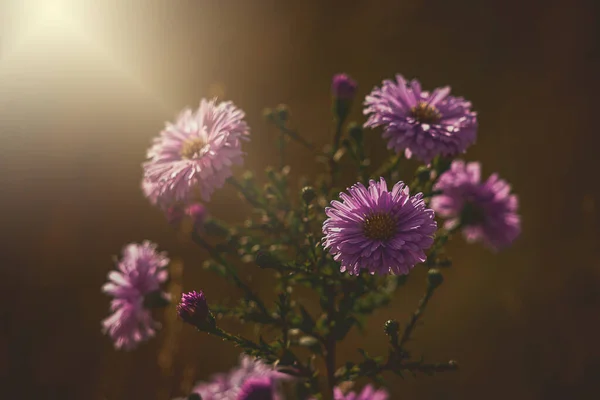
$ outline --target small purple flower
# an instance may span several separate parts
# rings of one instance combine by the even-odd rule
[[[331,90],[334,97],[339,99],[348,100],[352,100],[355,95],[357,87],[357,83],[350,77],[346,74],[338,74],[333,77]]]
[[[177,307],[177,312],[180,318],[187,323],[198,327],[206,324],[209,313],[209,309],[203,292],[192,291],[188,293],[183,293],[181,300]]]
[[[362,392],[358,394],[354,392],[349,392],[345,396],[339,388],[335,388],[334,393],[334,400],[386,400],[390,397],[387,391],[383,389],[376,390],[372,385],[368,385],[363,388]]]
[[[165,268],[169,261],[165,253],[157,253],[155,244],[146,241],[141,244],[129,244],[124,248],[122,257],[117,266],[118,271],[111,271],[108,275],[109,281],[102,288],[103,292],[113,297],[110,309],[114,313],[102,322],[103,332],[108,334],[112,339],[116,348],[128,350],[135,348],[137,344],[153,336],[160,325],[153,320],[149,310],[144,307],[145,296],[160,290],[160,285],[166,281],[168,274]],[[162,293],[162,298],[168,298],[167,293]]]
[[[383,138],[388,140],[387,149],[393,149],[398,153],[404,151],[407,158],[413,156],[428,164],[437,155],[452,157],[465,152],[476,140],[477,122],[476,113],[471,111],[471,103],[460,97],[450,96],[450,87],[437,88],[431,93],[421,90],[421,84],[416,80],[407,83],[402,75],[397,74],[396,81],[384,80],[381,88],[376,87],[365,99],[364,115],[370,115],[364,127],[384,127]]]
[[[364,268],[371,273],[388,274],[407,274],[418,263],[426,260],[425,250],[430,247],[437,227],[433,210],[426,208],[421,193],[410,197],[408,186],[399,181],[389,192],[384,177],[378,182],[371,180],[368,188],[359,182],[348,189],[349,194],[340,193],[341,202],[333,201],[325,211],[328,218],[323,224],[324,246],[333,255],[335,260],[341,262],[341,271],[356,275]]]
[[[198,227],[203,224],[208,214],[205,206],[200,203],[195,203],[188,205],[185,209],[185,214],[192,218],[194,226]]]
[[[193,392],[199,394],[203,400],[220,400],[237,399],[240,394],[245,383],[252,379],[268,379],[273,382],[280,379],[290,379],[290,376],[277,371],[273,367],[251,357],[244,355],[240,355],[240,365],[227,373],[214,375],[209,382],[200,382],[194,387]]]
[[[189,109],[184,110],[173,125],[169,122],[148,152],[148,160],[143,164],[145,185],[153,190],[144,189],[152,202],[154,198],[159,205],[170,205],[177,202],[188,202],[198,193],[204,201],[208,201],[215,190],[223,186],[225,182],[232,174],[231,165],[242,163],[243,153],[241,149],[241,142],[249,139],[249,129],[244,119],[244,113],[230,102],[222,102],[217,104],[215,99],[208,101],[203,99],[198,110],[193,112]]]
[[[510,186],[496,174],[491,175],[486,182],[481,183],[480,164],[476,162],[466,163],[460,160],[455,160],[452,164],[450,169],[441,175],[433,189],[441,191],[440,195],[434,196],[431,201],[431,206],[439,216],[446,218],[445,227],[450,230],[460,224],[465,238],[470,242],[481,241],[488,247],[497,251],[510,245],[520,234],[520,217],[517,213],[518,207],[518,200],[516,195],[510,193]]]
[[[255,378],[251,378],[245,381],[236,399],[237,400],[276,400],[277,398],[275,391],[274,382],[270,377],[259,377]]]
[[[160,328],[160,324],[153,320],[150,310],[143,307],[143,297],[136,301],[121,299],[112,299],[110,308],[113,313],[108,317],[102,321],[103,332],[109,335],[113,341],[115,349],[132,350],[136,348],[138,344],[149,339],[155,335],[156,330]]]

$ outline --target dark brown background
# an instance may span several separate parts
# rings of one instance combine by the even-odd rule
[[[100,320],[107,315],[108,299],[99,292],[115,255],[126,242],[151,239],[185,264],[184,289],[204,288],[210,298],[222,298],[225,286],[199,267],[205,256],[171,230],[139,192],[140,164],[152,137],[183,107],[197,105],[199,98],[220,93],[246,110],[253,133],[246,164],[252,170],[277,160],[273,134],[259,117],[263,106],[289,103],[297,128],[320,145],[329,141],[329,80],[335,72],[348,72],[360,82],[360,96],[396,72],[421,79],[425,88],[451,84],[454,92],[472,100],[480,116],[480,137],[465,157],[483,162],[485,175],[497,171],[513,184],[520,197],[524,234],[511,249],[496,255],[457,239],[450,244],[456,262],[418,329],[413,347],[432,361],[457,359],[463,368],[457,373],[402,381],[390,376],[392,399],[593,399],[600,393],[600,259],[598,248],[598,167],[599,19],[593,0],[416,1],[131,1],[71,2],[81,27],[60,23],[14,46],[8,46],[18,35],[18,22],[6,0],[1,10],[0,99],[0,222],[1,286],[0,374],[6,385],[2,397],[52,399],[166,399],[183,393],[193,381],[235,364],[236,352],[228,345],[170,321],[158,337],[132,353],[114,352],[108,339],[100,334]],[[399,295],[392,307],[376,314],[367,337],[353,333],[340,351],[355,359],[358,345],[378,354],[386,351],[380,324],[389,316],[406,319],[423,291],[423,275],[419,272]],[[241,219],[237,198],[224,188],[210,205],[213,213]],[[319,170],[307,153],[297,146],[291,161],[296,170],[312,175]],[[363,120],[357,106],[354,119]]]

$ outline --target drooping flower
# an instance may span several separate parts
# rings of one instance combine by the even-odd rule
[[[418,80],[407,82],[402,75],[397,74],[396,81],[384,80],[381,88],[377,87],[366,97],[364,114],[369,115],[365,127],[372,127],[384,126],[383,138],[388,140],[387,149],[393,149],[398,153],[404,151],[407,158],[413,156],[428,164],[437,155],[452,157],[462,153],[476,140],[477,124],[476,113],[471,111],[471,103],[460,97],[450,96],[450,87],[437,88],[430,93],[422,90]]]
[[[333,77],[331,90],[333,97],[346,100],[351,100],[354,96],[356,92],[357,84],[349,75],[342,73],[341,74],[337,74]]]
[[[517,213],[518,207],[518,200],[516,195],[510,193],[510,185],[495,174],[491,175],[485,182],[481,183],[481,167],[479,163],[475,162],[466,163],[460,160],[455,160],[448,171],[442,174],[434,187],[435,190],[441,191],[441,195],[434,196],[431,201],[431,206],[439,216],[446,218],[445,227],[450,230],[460,224],[465,238],[470,242],[480,241],[493,250],[499,250],[511,244],[521,234],[520,217]]]
[[[371,180],[368,189],[360,182],[349,188],[347,193],[340,193],[341,202],[333,201],[325,211],[328,218],[323,224],[324,246],[341,264],[341,272],[346,271],[351,274],[358,274],[363,268],[371,273],[388,274],[407,274],[418,263],[426,260],[425,250],[430,247],[437,227],[433,210],[427,209],[420,193],[410,197],[409,188],[402,182],[395,184],[392,190],[388,191],[385,179],[381,177],[379,182]]]
[[[240,355],[240,365],[227,373],[214,375],[209,382],[201,382],[196,385],[192,392],[197,393],[201,396],[203,400],[221,400],[238,399],[242,392],[242,388],[247,381],[255,379],[267,379],[274,383],[280,379],[289,379],[289,375],[280,372],[261,361],[245,355]]]
[[[157,252],[155,244],[146,241],[141,244],[133,243],[125,246],[121,260],[117,264],[117,270],[108,274],[108,281],[102,288],[103,292],[113,297],[110,308],[113,313],[102,322],[103,332],[109,335],[117,349],[131,350],[141,342],[153,336],[159,325],[152,318],[146,299],[152,297],[156,292],[160,292],[160,286],[167,280],[168,273],[165,268],[169,262],[166,254]],[[161,292],[160,297],[168,298],[167,294]]]
[[[385,389],[380,389],[376,390],[372,385],[366,385],[360,393],[350,392],[345,395],[342,392],[339,388],[334,388],[334,400],[386,400],[389,398],[389,394]]]
[[[183,293],[180,303],[177,306],[177,313],[182,320],[197,327],[205,324],[209,315],[209,310],[204,293],[201,291],[199,292],[193,291],[188,293]]]
[[[208,213],[205,206],[200,203],[195,203],[188,205],[185,209],[185,214],[189,216],[192,220],[193,224],[197,227],[202,225],[207,217]]]
[[[144,172],[144,180],[153,185],[156,202],[162,205],[178,202],[187,203],[198,193],[204,201],[208,201],[216,189],[222,187],[227,179],[232,175],[231,167],[235,164],[241,164],[243,157],[241,142],[249,139],[249,129],[244,119],[244,112],[230,102],[217,103],[215,99],[208,101],[203,99],[198,110],[194,112],[189,109],[184,110],[173,124],[167,123],[166,127],[155,140],[148,152],[148,160],[143,164]]]

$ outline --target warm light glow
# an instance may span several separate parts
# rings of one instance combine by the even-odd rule
[[[45,42],[59,39],[63,40],[65,36],[86,34],[85,25],[79,16],[75,14],[74,0],[13,0],[8,9],[11,25],[11,33],[3,45],[2,60],[15,51],[19,51],[24,44],[33,38],[37,40],[42,36]]]
[[[55,71],[63,70],[66,63],[85,65],[86,60],[94,59],[97,64],[124,77],[160,104],[164,101],[147,85],[141,81],[139,76],[126,60],[111,51],[111,45],[94,28],[97,22],[93,20],[93,13],[85,12],[87,7],[92,7],[94,3],[81,0],[10,0],[8,11],[10,23],[9,35],[4,36],[0,56],[0,86],[12,85],[16,76],[26,81],[25,75],[32,75],[36,80],[42,74],[48,75]],[[73,76],[70,83],[75,86],[77,79],[84,79],[85,71],[79,77]],[[104,78],[93,74],[94,81],[99,82]],[[44,91],[43,87],[37,86],[37,92]],[[18,90],[13,96],[25,94]]]

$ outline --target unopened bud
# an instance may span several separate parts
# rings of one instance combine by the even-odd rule
[[[444,279],[442,273],[437,269],[430,269],[428,272],[428,276],[427,278],[430,288],[434,289],[441,285],[442,284]]]
[[[281,104],[277,106],[276,111],[277,115],[280,120],[284,122],[288,120],[290,115],[289,107],[285,104]]]
[[[306,204],[310,204],[316,197],[316,193],[314,188],[310,186],[305,186],[307,187],[302,188],[301,192],[302,198]]]
[[[177,312],[179,316],[183,321],[192,325],[200,329],[205,329],[209,326],[210,320],[214,320],[208,317],[211,315],[204,295],[202,291],[197,292],[193,291],[191,292],[182,294],[181,300],[177,307]]]
[[[395,320],[389,320],[385,322],[384,327],[384,332],[389,336],[398,335],[399,330],[400,326],[399,322]]]

